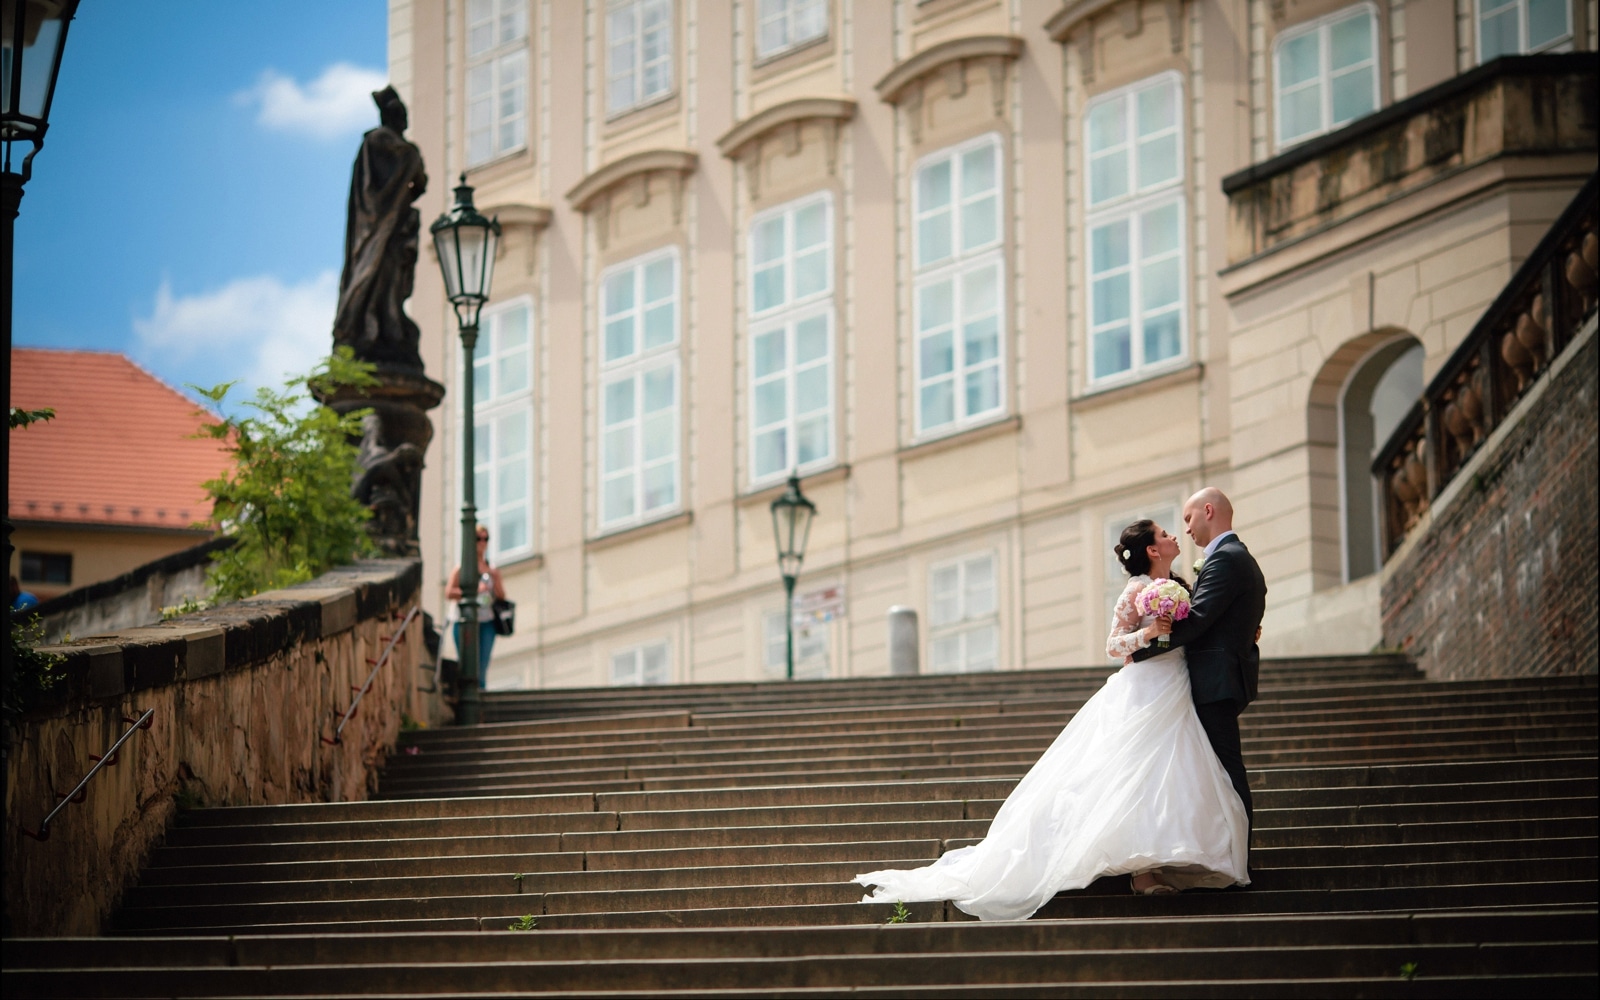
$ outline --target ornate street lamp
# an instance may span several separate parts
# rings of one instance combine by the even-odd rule
[[[786,491],[772,502],[771,509],[779,566],[786,593],[786,680],[794,680],[794,636],[793,615],[794,591],[804,557],[811,523],[816,513],[816,506],[801,493],[799,475],[793,472],[788,480]]]
[[[449,298],[457,316],[462,348],[463,372],[462,490],[460,592],[460,703],[462,724],[471,725],[480,722],[478,603],[479,576],[476,557],[474,363],[480,311],[489,298],[500,228],[498,220],[485,217],[474,208],[472,190],[463,173],[455,190],[456,204],[433,224],[430,229]]]

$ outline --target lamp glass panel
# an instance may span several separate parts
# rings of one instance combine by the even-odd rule
[[[20,89],[14,94],[11,86],[17,55],[16,40],[13,36],[12,5],[8,3],[3,45],[0,49],[0,108],[9,116],[13,113],[32,118],[43,118],[46,114],[53,71],[59,59],[63,22],[59,15],[39,20],[40,4],[26,2],[27,14],[22,41]],[[26,125],[20,134],[27,135],[34,130]]]
[[[453,226],[434,231],[435,246],[448,298],[454,300],[460,296],[460,265],[457,244],[456,231]]]

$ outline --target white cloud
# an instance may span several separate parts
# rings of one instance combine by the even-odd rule
[[[385,87],[387,79],[385,72],[340,62],[330,65],[319,77],[304,84],[270,69],[264,72],[254,87],[237,95],[241,103],[258,106],[258,122],[268,129],[309,134],[320,139],[329,139],[377,126],[377,112],[370,94]]]
[[[174,296],[169,282],[164,279],[156,293],[151,315],[134,320],[136,359],[150,368],[201,385],[237,380],[242,383],[229,398],[242,399],[261,386],[281,387],[285,374],[303,374],[332,349],[332,323],[338,296],[338,273],[329,269],[304,282],[289,285],[270,275],[236,279],[216,289],[186,296]]]

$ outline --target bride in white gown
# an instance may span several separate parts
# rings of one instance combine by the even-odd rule
[[[1108,655],[1124,657],[1124,665],[1084,705],[1002,804],[983,842],[947,852],[933,864],[916,870],[883,870],[860,875],[852,881],[876,888],[863,902],[952,900],[959,909],[985,920],[1026,919],[1060,891],[1085,887],[1101,876],[1130,874],[1135,892],[1152,896],[1194,887],[1217,888],[1247,884],[1248,825],[1243,804],[1213,750],[1195,712],[1182,648],[1134,664],[1128,657],[1170,629],[1170,623],[1138,615],[1133,599],[1155,577],[1170,577],[1179,540],[1150,521],[1138,521],[1125,530],[1116,551],[1132,578],[1115,607],[1115,623],[1107,644]]]

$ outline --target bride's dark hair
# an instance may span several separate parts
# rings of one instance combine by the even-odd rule
[[[1124,529],[1114,550],[1120,563],[1131,577],[1149,574],[1151,567],[1151,562],[1147,549],[1156,543],[1156,523],[1148,519],[1142,519],[1134,522]],[[1169,572],[1170,578],[1180,583],[1187,589],[1193,590],[1185,580],[1175,572]]]

